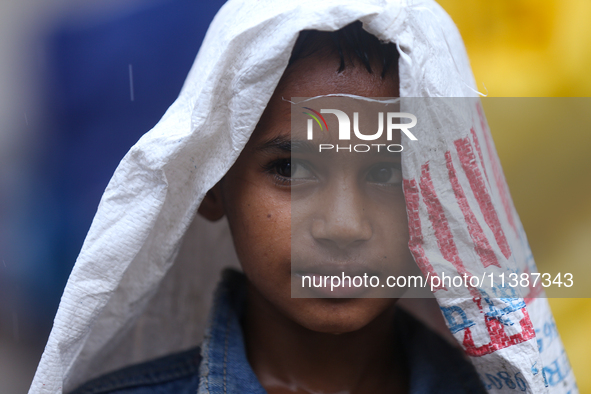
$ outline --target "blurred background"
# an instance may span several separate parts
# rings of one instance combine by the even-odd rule
[[[0,394],[26,393],[48,336],[63,288],[89,227],[103,191],[120,159],[142,134],[149,130],[176,98],[210,22],[223,0],[0,0]],[[465,41],[479,90],[491,97],[583,97],[591,95],[591,3],[587,0],[438,0],[455,21]],[[504,119],[515,120],[515,128],[499,127],[490,119],[493,135],[509,186],[540,270],[564,266],[591,267],[591,133],[583,129],[566,129],[559,123],[539,119],[539,127],[518,128],[519,111],[512,111]],[[591,343],[588,332],[591,322],[591,299],[549,299],[554,315],[582,393],[591,392]]]

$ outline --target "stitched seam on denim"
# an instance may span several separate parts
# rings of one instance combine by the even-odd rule
[[[208,373],[204,376],[205,378],[205,386],[208,394],[210,394],[209,383],[209,378],[208,380],[209,374],[209,354],[207,359],[206,366]]]
[[[205,381],[206,385],[207,394],[210,394],[209,381],[208,376],[209,378],[209,371],[208,373],[205,377]],[[209,361],[207,364],[208,372],[209,370]]]
[[[204,376],[205,380],[205,386],[208,394],[210,394],[209,381],[209,355],[207,361],[206,366],[208,373]]]
[[[211,393],[209,385],[210,363],[211,355],[211,351],[210,347],[213,337],[212,328],[216,320],[216,316],[215,311],[217,311],[219,307],[219,295],[217,290],[214,294],[214,299],[212,304],[211,311],[212,312],[208,318],[207,325],[207,329],[205,333],[205,337],[203,342],[202,351],[205,356],[202,360],[203,367],[207,372],[203,375],[204,381],[204,386],[207,392],[207,394]]]
[[[228,316],[226,324],[225,341],[224,348],[224,356],[223,377],[223,382],[224,394],[228,393],[227,392],[227,364],[228,348],[229,342],[230,320],[230,314],[228,314]]]

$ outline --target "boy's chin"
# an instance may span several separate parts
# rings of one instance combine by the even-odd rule
[[[368,298],[346,299],[331,299],[321,298],[309,299],[298,299],[298,305],[294,310],[288,311],[289,318],[301,326],[309,330],[321,333],[335,334],[335,335],[354,332],[362,329],[378,319],[386,317],[388,311],[392,311],[397,299],[374,299]]]

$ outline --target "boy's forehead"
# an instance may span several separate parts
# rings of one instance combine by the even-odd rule
[[[323,95],[341,93],[369,97],[399,97],[398,75],[396,67],[391,69],[382,77],[380,73],[369,72],[365,66],[356,61],[352,61],[345,69],[339,72],[340,58],[335,54],[325,54],[319,53],[298,60],[286,70],[279,83],[276,90],[281,90],[284,98],[288,93],[292,97],[313,97]]]
[[[286,70],[267,105],[253,133],[250,142],[272,139],[277,137],[290,138],[291,134],[291,121],[292,99],[298,97],[314,97],[335,94],[346,94],[367,97],[399,97],[399,87],[398,76],[396,72],[387,73],[383,78],[379,74],[369,73],[363,65],[354,63],[339,73],[340,58],[335,54],[320,53],[299,60]]]

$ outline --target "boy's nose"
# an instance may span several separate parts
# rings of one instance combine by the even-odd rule
[[[319,214],[316,215],[311,225],[311,234],[315,240],[328,246],[335,246],[342,249],[367,241],[373,236],[373,230],[366,209],[363,196],[353,187],[341,187],[337,190],[321,197],[322,201],[319,205]]]

